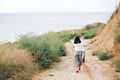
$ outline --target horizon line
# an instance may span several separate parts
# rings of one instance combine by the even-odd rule
[[[44,12],[0,12],[0,14],[3,13],[114,13],[112,11],[110,12],[93,12],[95,11],[91,12],[83,11],[84,12],[80,11],[76,11],[72,12],[73,11],[65,12],[62,11],[58,12],[52,12],[54,11],[50,12],[42,11]]]

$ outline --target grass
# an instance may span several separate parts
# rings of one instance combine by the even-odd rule
[[[98,51],[94,51],[92,55],[95,56],[96,56],[101,60],[107,60],[113,58],[115,56],[109,51],[105,51],[101,50],[101,52],[99,49]]]
[[[117,59],[114,64],[115,64],[115,66],[116,72],[120,72],[120,59]]]
[[[1,63],[0,61],[0,80],[6,80],[11,77],[14,73],[15,70],[14,69],[15,65],[9,62],[10,63]]]
[[[64,44],[61,38],[56,34],[52,32],[51,32],[44,34],[40,36],[38,35],[36,35],[29,33],[25,35],[20,35],[20,36],[16,43],[22,48],[26,49],[31,52],[33,57],[38,64],[43,67],[46,68],[50,67],[53,63],[54,62],[58,62],[59,60],[59,56],[64,56],[66,55],[65,48]]]
[[[27,78],[28,76],[29,78],[28,80],[30,80],[30,78],[31,74],[33,73],[35,69],[33,69],[34,65],[33,64],[33,59],[29,52],[25,51],[26,50],[19,49],[12,43],[4,43],[6,44],[1,44],[0,47],[0,80],[8,80],[8,79],[12,80],[10,79],[15,80],[24,80],[22,79],[17,79],[20,78],[23,76],[25,77],[27,74]],[[24,72],[25,74],[23,74]],[[21,73],[22,75],[20,75]]]

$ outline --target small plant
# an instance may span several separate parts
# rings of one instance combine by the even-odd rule
[[[114,57],[113,53],[112,53],[109,51],[104,51],[100,50],[102,51],[94,51],[92,55],[95,56],[99,56],[97,57],[101,60],[106,60],[110,59]]]
[[[49,74],[49,76],[55,76],[53,74]]]
[[[117,59],[115,62],[115,64],[116,72],[120,72],[120,59]]]

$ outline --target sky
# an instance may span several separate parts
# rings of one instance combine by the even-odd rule
[[[0,0],[0,13],[12,13],[27,12],[113,12],[116,8],[120,1],[120,0]]]

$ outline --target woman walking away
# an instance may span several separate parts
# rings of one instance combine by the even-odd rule
[[[74,65],[76,68],[76,72],[78,73],[80,71],[82,63],[82,54],[84,58],[85,56],[85,52],[83,46],[83,44],[80,39],[79,36],[76,36],[74,40],[75,51],[74,56]]]

